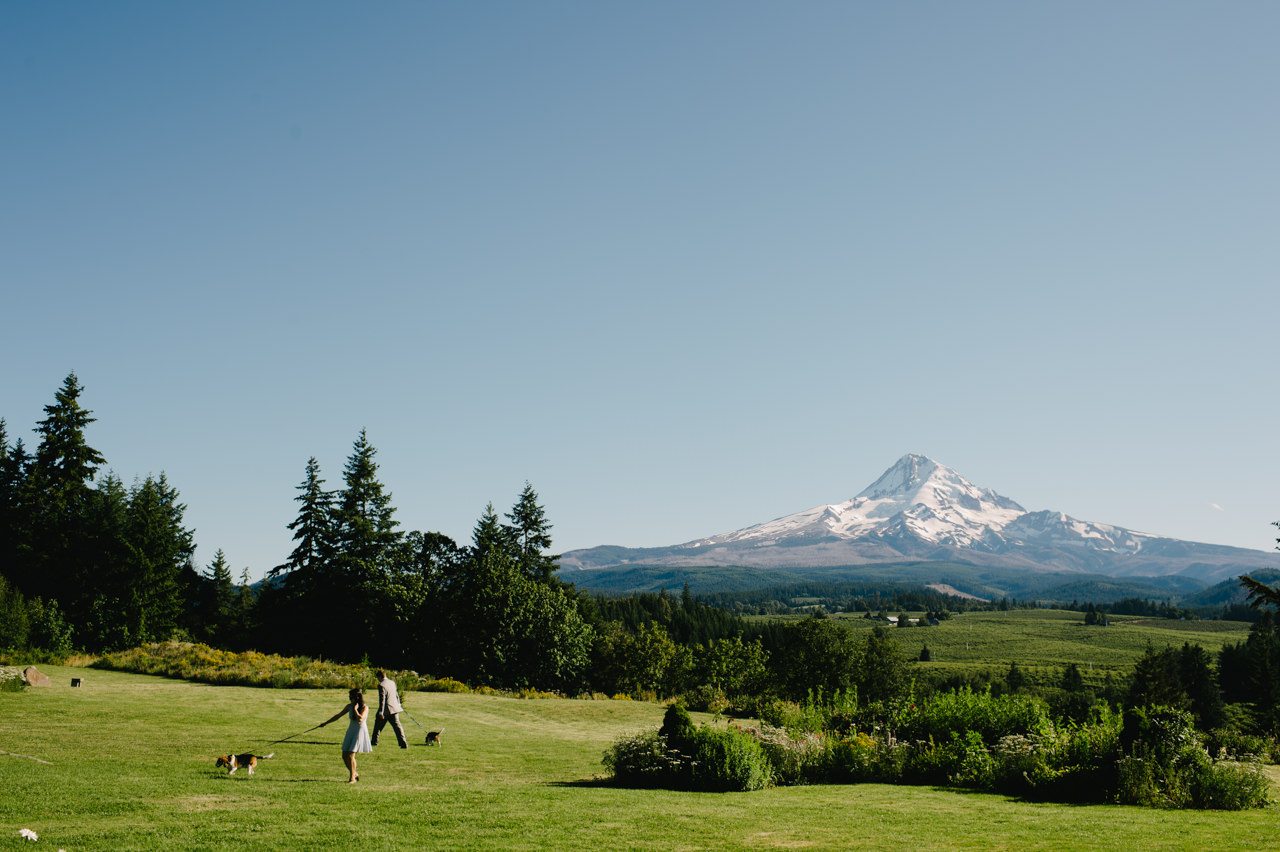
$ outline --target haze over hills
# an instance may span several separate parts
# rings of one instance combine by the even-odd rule
[[[1279,553],[1185,541],[1139,532],[1104,523],[1081,521],[1056,511],[1031,511],[990,489],[976,486],[952,469],[920,454],[905,455],[852,500],[823,505],[764,523],[668,547],[648,548],[599,547],[568,552],[560,558],[562,578],[591,586],[587,571],[641,566],[738,568],[786,572],[791,575],[828,574],[832,568],[904,563],[958,564],[1007,571],[1104,575],[1116,578],[1148,578],[1195,589],[1264,568],[1280,569]]]

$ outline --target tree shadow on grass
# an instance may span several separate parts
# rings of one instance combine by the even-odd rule
[[[541,782],[540,786],[568,788],[609,788],[618,786],[612,779],[608,778],[596,777],[596,778],[572,780],[573,781],[561,781]]]

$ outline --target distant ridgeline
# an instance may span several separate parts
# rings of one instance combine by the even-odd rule
[[[1010,595],[1062,600],[1182,595],[1262,569],[1280,570],[1280,553],[1193,542],[1144,533],[1109,524],[1084,521],[1053,511],[1031,511],[992,490],[976,486],[952,469],[914,453],[903,457],[870,486],[848,501],[822,505],[764,523],[665,547],[633,548],[606,546],[567,552],[560,557],[562,578],[592,588],[625,588],[623,578],[591,577],[593,572],[635,569],[723,569],[713,584],[700,584],[703,591],[724,591],[782,584],[777,575],[841,582],[868,579],[950,585],[968,594],[988,598]]]
[[[910,563],[836,567],[805,573],[723,566],[701,567],[640,566],[559,573],[580,588],[610,597],[688,589],[703,602],[735,613],[773,614],[821,609],[831,612],[949,610],[955,612],[991,608],[1003,601],[1020,606],[1051,606],[1082,611],[1089,603],[1113,613],[1167,617],[1215,617],[1246,621],[1256,620],[1257,612],[1245,603],[1246,593],[1234,577],[1206,588],[1184,578],[1118,578],[1092,574],[1006,571],[953,563]],[[1280,583],[1280,570],[1264,569],[1250,574],[1265,583]]]

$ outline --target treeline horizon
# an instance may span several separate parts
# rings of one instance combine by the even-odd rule
[[[177,638],[227,648],[362,662],[497,688],[662,697],[685,696],[704,707],[722,707],[763,696],[792,700],[854,688],[864,701],[900,699],[916,688],[890,630],[875,628],[860,638],[821,611],[796,623],[750,624],[719,594],[702,601],[684,590],[615,598],[588,594],[557,577],[548,515],[529,482],[504,515],[488,503],[466,544],[434,531],[403,531],[378,473],[376,450],[363,429],[354,442],[337,487],[330,490],[314,456],[309,458],[296,491],[291,554],[256,588],[244,573],[237,585],[221,548],[203,569],[194,564],[194,530],[187,528],[178,490],[161,473],[126,487],[113,472],[94,482],[107,461],[85,438],[94,417],[79,401],[84,389],[71,372],[34,430],[40,439],[33,454],[19,438],[11,447],[3,418],[0,431],[0,647],[103,652]],[[1273,618],[1263,617],[1245,643],[1226,652],[1216,671],[1217,689],[1243,703],[1272,708],[1280,697],[1280,633]],[[924,611],[936,617],[979,607],[975,602],[923,590],[813,586],[807,591],[839,594],[839,603],[867,614]],[[1175,617],[1162,606],[1127,600],[1123,608]],[[1170,697],[1179,695],[1174,663],[1163,662]],[[984,608],[1009,609],[1023,605],[1004,598]],[[1276,714],[1262,711],[1256,719],[1274,730]]]

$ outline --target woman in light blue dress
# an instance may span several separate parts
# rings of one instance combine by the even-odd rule
[[[348,783],[356,783],[359,779],[355,754],[373,752],[371,740],[366,723],[368,708],[360,689],[354,688],[349,691],[349,703],[340,711],[320,726],[323,727],[347,714],[349,718],[349,725],[342,744],[343,761],[349,770],[350,777]]]

